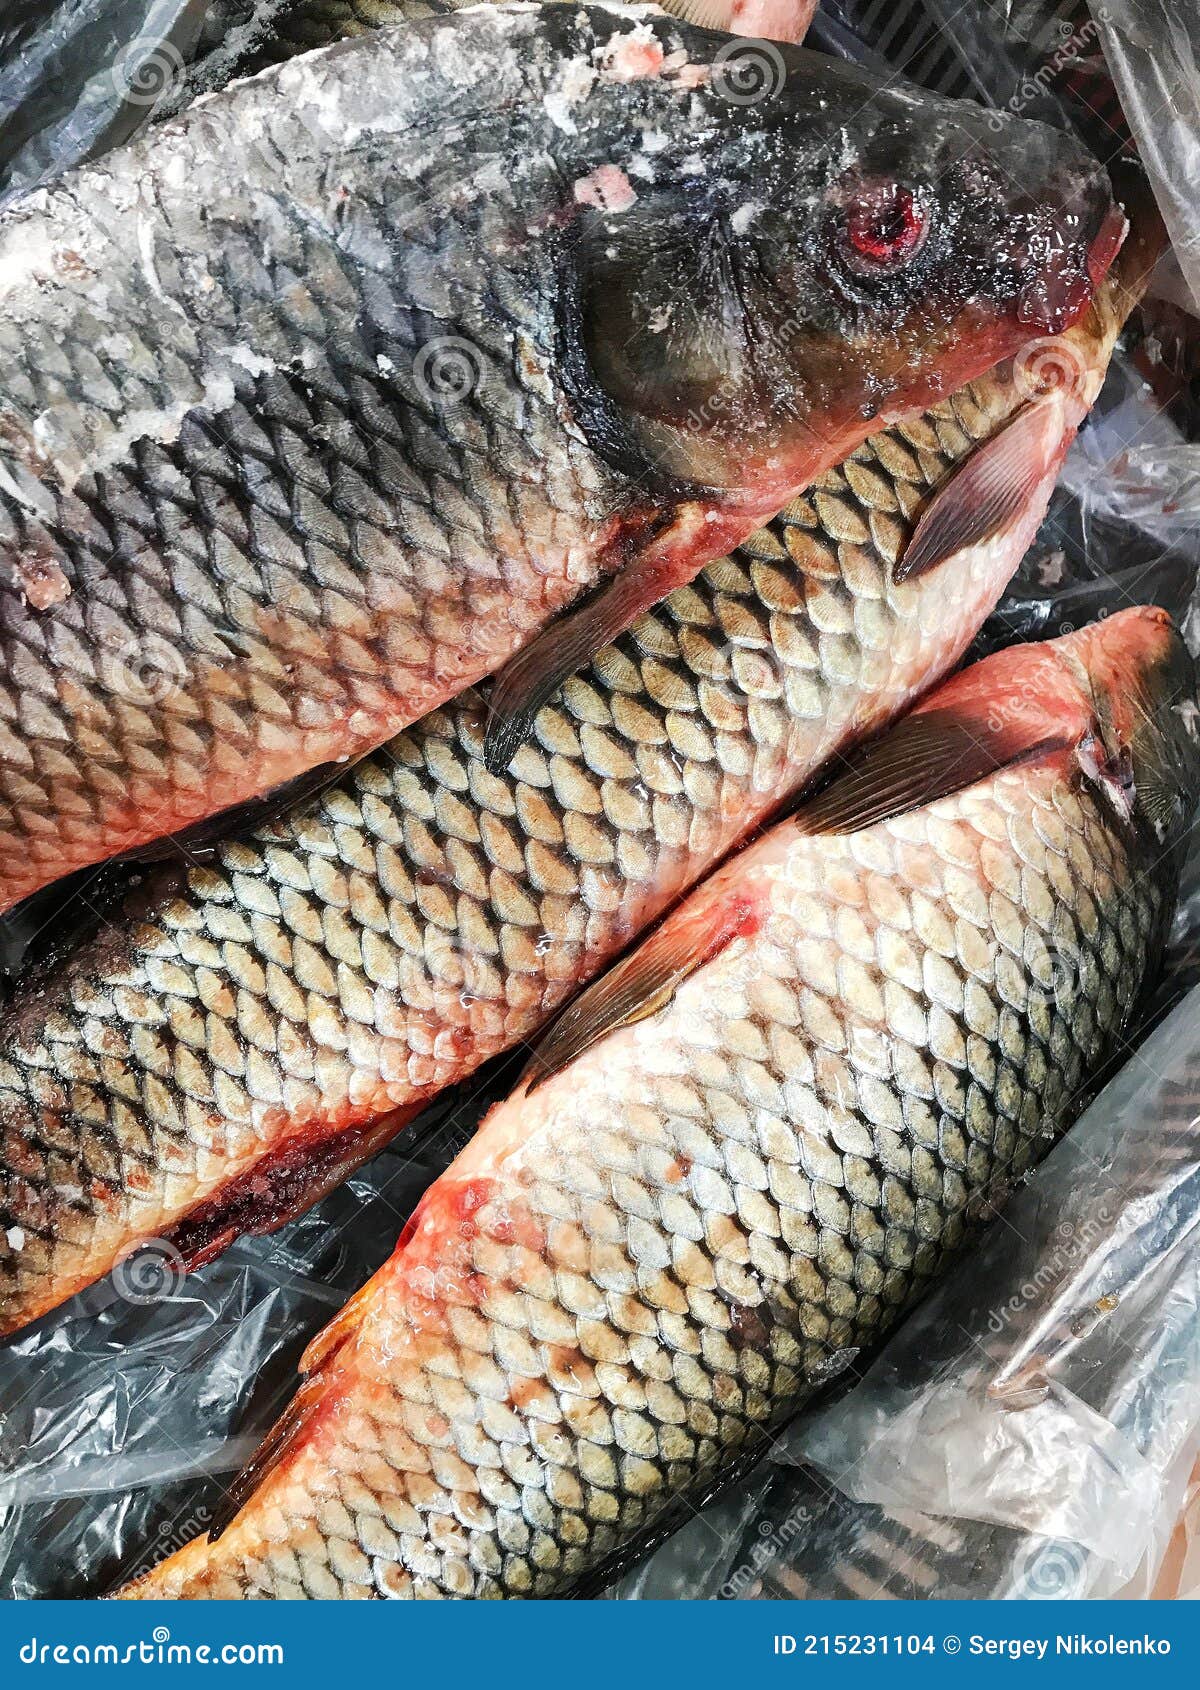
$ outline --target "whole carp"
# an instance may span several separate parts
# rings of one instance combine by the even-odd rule
[[[23,983],[0,1025],[0,1332],[22,1324],[102,1275],[143,1239],[193,1265],[209,1259],[242,1232],[275,1226],[328,1188],[437,1093],[495,1054],[534,1037],[563,1001],[833,756],[885,723],[959,660],[1040,526],[1063,453],[1099,386],[1114,338],[1158,242],[1138,217],[1132,235],[1084,323],[1061,338],[1033,340],[1016,361],[972,383],[917,421],[881,431],[730,558],[713,565],[572,678],[537,718],[534,737],[501,776],[485,767],[482,705],[468,697],[430,715],[312,804],[219,849],[210,864],[159,873],[54,971]]]
[[[566,1012],[534,1053],[528,1076],[424,1197],[392,1258],[308,1349],[306,1383],[235,1486],[215,1526],[127,1592],[138,1597],[550,1596],[566,1592],[715,1480],[914,1302],[974,1226],[1069,1125],[1155,966],[1173,906],[1183,841],[1200,789],[1195,671],[1165,612],[1136,608],[1049,645],[1007,649],[947,682],[811,804],[727,864]]]
[[[137,847],[363,752],[528,647],[494,693],[489,768],[503,773],[538,702],[644,608],[743,537],[880,424],[921,410],[1045,328],[1076,320],[1122,236],[1106,177],[1072,140],[1032,124],[993,132],[981,111],[892,87],[800,48],[770,45],[758,91],[744,87],[741,44],[647,11],[561,6],[475,9],[342,43],[240,84],[21,202],[0,221],[0,908],[73,869]]]

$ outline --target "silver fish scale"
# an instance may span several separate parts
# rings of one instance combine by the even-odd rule
[[[596,536],[642,498],[563,423],[557,259],[542,243],[513,240],[513,227],[561,198],[561,172],[589,168],[587,135],[548,148],[536,132],[553,69],[520,37],[539,28],[534,16],[483,12],[457,30],[452,57],[413,34],[279,71],[279,82],[247,85],[22,202],[0,234],[0,821],[0,908],[48,881],[382,739],[505,658],[596,574]],[[472,51],[494,57],[494,110],[477,114],[462,67]],[[665,86],[630,98],[662,116],[672,104]],[[471,128],[473,180],[455,143],[455,122]]]
[[[880,1335],[943,1266],[948,1253],[1071,1121],[1081,1083],[1113,1046],[1154,955],[1166,893],[1060,755],[856,835],[766,846],[735,881],[738,893],[766,886],[769,910],[757,936],[704,968],[653,1021],[614,1035],[527,1099],[520,1092],[489,1119],[472,1149],[431,1191],[407,1242],[333,1328],[313,1409],[321,1435],[296,1442],[215,1547],[197,1542],[140,1588],[140,1594],[197,1597],[542,1596],[560,1593],[760,1439],[847,1355]]]
[[[897,589],[889,574],[921,497],[1015,403],[1011,387],[986,377],[920,421],[876,436],[734,556],[710,567],[566,685],[505,777],[488,774],[481,759],[481,710],[464,701],[435,713],[358,768],[316,805],[221,851],[214,866],[194,869],[165,893],[139,892],[132,912],[16,1001],[4,1022],[0,1062],[0,1330],[103,1273],[131,1240],[160,1233],[315,1121],[331,1132],[419,1102],[505,1048],[535,1035],[555,1007],[842,744],[886,720],[957,659],[1001,587],[982,565],[957,577],[951,606],[940,574]]]

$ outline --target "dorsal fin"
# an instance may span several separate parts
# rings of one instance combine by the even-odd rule
[[[906,717],[875,743],[865,746],[849,760],[849,767],[826,791],[797,811],[793,822],[805,834],[852,833],[959,792],[1004,768],[1075,744],[1074,735],[1046,733],[1044,719],[1033,724],[999,714],[997,718],[930,708]]]
[[[535,1047],[522,1077],[529,1095],[614,1030],[635,1024],[665,1009],[686,979],[736,938],[751,936],[761,921],[759,898],[742,892],[715,905],[704,904],[694,912],[684,908],[590,986],[565,1009]]]
[[[936,492],[920,518],[904,552],[894,568],[893,577],[897,584],[921,578],[947,559],[1004,531],[1026,508],[1052,464],[1054,449],[1065,438],[1056,407],[1037,400],[1025,406],[955,469]]]

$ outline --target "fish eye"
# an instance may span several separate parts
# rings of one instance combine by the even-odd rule
[[[840,239],[843,255],[855,273],[866,276],[895,274],[914,258],[924,244],[930,228],[930,214],[927,206],[912,190],[895,181],[877,179],[854,184],[842,200]]]

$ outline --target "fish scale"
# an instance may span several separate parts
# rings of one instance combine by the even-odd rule
[[[1160,947],[1178,861],[1117,819],[1103,786],[1081,776],[1074,751],[1057,746],[955,793],[855,832],[809,834],[785,822],[693,895],[663,931],[714,918],[731,897],[756,904],[761,918],[748,936],[702,966],[651,1021],[612,1030],[561,1073],[499,1105],[420,1207],[393,1257],[310,1349],[311,1375],[256,1478],[236,1493],[237,1514],[212,1543],[198,1539],[124,1594],[141,1598],[498,1597],[562,1595],[761,1444],[774,1426],[910,1306],[961,1243],[1072,1120],[1084,1085],[1115,1046]],[[1182,819],[1194,801],[1195,754],[1178,753]],[[1070,952],[1072,979],[1056,978],[1055,959]]]
[[[967,105],[922,108],[850,67],[785,46],[768,111],[723,95],[723,36],[629,8],[458,9],[306,54],[219,93],[22,199],[0,223],[0,911],[73,871],[181,833],[372,750],[467,685],[508,670],[490,762],[502,765],[558,673],[537,638],[562,612],[578,611],[549,641],[588,656],[655,600],[734,544],[864,438],[877,411],[906,416],[1022,345],[1031,323],[1075,322],[1120,244],[1123,224],[1102,171],[1071,140],[1034,127],[1022,134],[1020,191],[1005,161],[1015,144]],[[918,199],[923,242],[878,259],[876,154]]]
[[[506,523],[466,526],[440,485],[474,478],[505,505],[558,428],[538,394],[520,386],[521,360],[506,359],[516,389],[479,436],[463,419],[438,432],[397,407],[377,364],[384,357],[408,373],[429,329],[406,310],[380,326],[375,366],[347,333],[345,324],[384,316],[378,297],[369,306],[345,272],[328,270],[326,256],[283,216],[273,226],[275,268],[296,271],[284,341],[274,353],[305,368],[232,379],[235,400],[215,418],[188,416],[174,445],[139,441],[129,474],[116,467],[62,495],[45,521],[14,500],[3,500],[4,544],[29,554],[56,554],[74,534],[80,573],[105,572],[101,606],[72,594],[48,623],[11,585],[0,590],[6,673],[0,688],[0,777],[5,833],[19,857],[4,870],[16,897],[59,872],[74,838],[104,836],[112,853],[146,838],[145,815],[162,814],[167,827],[214,789],[232,795],[242,770],[295,729],[306,743],[305,764],[342,754],[337,722],[352,718],[364,742],[386,737],[398,694],[437,694],[430,675],[441,629],[493,627],[510,591],[527,626],[567,601],[575,584],[541,579]],[[76,368],[61,371],[23,321],[0,318],[0,341],[16,397],[33,412],[51,412],[65,384],[76,382],[97,406],[113,398],[90,346]],[[558,514],[593,511],[599,478],[568,445],[557,473],[539,484]],[[496,298],[487,301],[487,325],[450,322],[490,352],[528,331]],[[176,356],[147,356],[146,409],[166,413],[175,402]],[[218,291],[250,280],[235,238],[211,249]],[[181,645],[200,654],[209,682],[199,695],[181,688]],[[146,280],[141,305],[152,324],[156,301]],[[500,448],[509,484],[487,461]],[[491,559],[492,547],[513,557],[506,572]]]
[[[5,1022],[0,1075],[0,1325],[13,1324],[100,1274],[131,1241],[168,1230],[297,1134],[335,1131],[419,1103],[498,1052],[531,1037],[564,999],[839,748],[885,720],[960,656],[1020,554],[970,553],[956,569],[954,609],[947,606],[943,572],[897,587],[890,575],[923,498],[1021,399],[1007,372],[996,372],[945,401],[926,417],[878,434],[730,558],[708,567],[562,688],[506,775],[489,774],[482,761],[482,708],[468,697],[425,718],[309,807],[217,853],[215,862],[139,890],[130,913],[17,999]]]
[[[1007,364],[961,389],[923,416],[878,432],[737,551],[705,569],[571,679],[538,715],[533,736],[501,776],[484,765],[484,709],[472,694],[425,717],[309,806],[218,850],[211,864],[155,875],[115,923],[17,996],[7,1016],[0,1074],[0,1327],[17,1325],[101,1274],[138,1239],[167,1237],[202,1260],[216,1239],[273,1223],[295,1208],[302,1163],[322,1148],[345,1166],[369,1149],[372,1124],[395,1110],[397,1124],[491,1056],[533,1037],[563,1001],[822,765],[895,714],[957,661],[1034,534],[1055,476],[1052,463],[1015,519],[984,543],[967,546],[930,574],[898,585],[894,570],[932,493],[1025,406],[1025,384]],[[1099,381],[1130,290],[1116,277],[1069,339],[1087,376],[1062,418],[1062,450]],[[272,1192],[286,1164],[289,1202]]]

